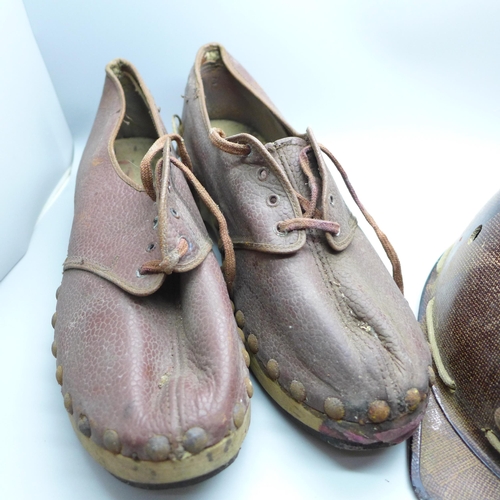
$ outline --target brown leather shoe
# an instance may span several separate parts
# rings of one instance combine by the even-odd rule
[[[431,393],[428,411],[412,441],[412,454],[411,473],[413,485],[419,499],[434,498],[456,500],[467,500],[500,498],[500,309],[499,292],[500,270],[500,192],[483,209],[469,225],[459,239],[440,259],[429,276],[422,298],[419,316],[430,343],[437,377]]]
[[[65,405],[76,433],[86,450],[112,474],[125,481],[142,487],[168,487],[191,483],[214,474],[231,463],[237,455],[249,424],[251,387],[227,290],[204,225],[185,178],[194,177],[182,162],[172,154],[171,141],[178,141],[180,154],[188,162],[179,137],[167,135],[153,100],[135,68],[124,60],[115,60],[107,66],[103,95],[94,125],[80,164],[75,195],[75,213],[68,253],[54,317],[55,333],[53,352],[57,359],[56,379],[61,384]]]
[[[327,153],[349,183],[342,168],[329,152],[317,142],[311,132],[299,134],[288,125],[261,89],[235,60],[220,45],[210,44],[199,51],[186,88],[182,127],[185,142],[193,160],[194,171],[227,218],[230,235],[236,249],[236,277],[230,288],[236,305],[236,319],[245,336],[253,372],[266,391],[288,412],[305,425],[336,446],[353,449],[378,447],[397,443],[407,438],[415,429],[422,417],[426,406],[430,357],[424,337],[407,303],[345,204],[325,163],[323,152]],[[402,285],[397,258],[389,243],[367,213],[394,264],[397,281]]]

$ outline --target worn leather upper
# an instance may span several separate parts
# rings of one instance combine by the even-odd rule
[[[114,152],[114,140],[126,116],[125,95],[119,80],[111,70],[121,71],[120,67],[111,64],[108,69],[100,106],[78,173],[78,188],[75,193],[75,214],[65,269],[84,269],[100,275],[133,294],[144,295],[154,292],[164,282],[165,274],[141,275],[137,272],[145,261],[161,258],[160,247],[161,231],[173,250],[180,236],[185,236],[190,243],[189,250],[176,267],[175,271],[187,271],[199,264],[211,249],[211,242],[183,175],[177,168],[170,169],[170,162],[165,161],[164,178],[169,179],[168,198],[155,203],[146,195],[142,186],[137,184],[122,172]],[[156,108],[151,108],[151,116],[157,136],[166,133]],[[183,216],[177,218],[172,215],[172,207]],[[142,91],[145,98],[152,99],[143,86]],[[162,211],[156,206],[162,201]]]
[[[183,118],[184,138],[193,160],[195,172],[225,214],[235,247],[237,260],[234,299],[236,306],[244,315],[244,331],[247,339],[251,336],[255,356],[265,372],[271,359],[279,366],[278,382],[285,392],[291,392],[291,382],[298,381],[306,389],[304,404],[323,415],[326,398],[337,398],[345,407],[344,422],[361,423],[359,434],[347,438],[365,444],[400,441],[415,428],[425,408],[425,402],[409,411],[405,396],[409,390],[416,389],[424,402],[428,388],[429,352],[421,331],[408,305],[343,200],[324,160],[317,142],[311,132],[299,135],[283,119],[260,88],[221,46],[211,44],[200,49],[186,88]],[[281,232],[277,229],[278,222],[303,216],[297,193],[308,199],[312,194],[299,162],[299,155],[305,146],[311,146],[308,156],[312,171],[321,190],[317,206],[321,219],[341,224],[338,235],[316,229]],[[230,142],[250,145],[250,154],[240,155],[224,152],[209,139],[213,119],[215,123],[238,122],[256,131],[227,137]],[[391,409],[388,421],[375,426],[369,422],[367,414],[370,403],[379,400],[386,401]]]
[[[58,373],[67,408],[83,432],[99,445],[126,456],[147,460],[155,459],[147,449],[147,442],[156,435],[165,436],[170,444],[169,458],[183,458],[185,434],[191,429],[202,428],[207,438],[205,447],[216,443],[236,428],[233,419],[235,406],[246,411],[250,403],[245,384],[248,373],[225,285],[202,220],[182,172],[168,161],[171,150],[165,151],[163,173],[155,202],[145,193],[143,186],[124,172],[116,159],[115,137],[147,137],[152,142],[165,132],[155,104],[136,70],[128,62],[117,60],[107,65],[104,91],[95,122],[80,164],[75,195],[75,214],[58,302],[55,327]],[[160,260],[174,250],[181,237],[188,241],[188,249],[168,277],[164,274],[142,274],[138,271],[148,261]],[[148,111],[143,115],[133,113],[136,101]]]

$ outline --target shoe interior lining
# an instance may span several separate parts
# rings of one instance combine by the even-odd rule
[[[266,105],[255,96],[231,75],[220,59],[215,61],[208,61],[201,66],[201,74],[204,86],[207,109],[212,126],[220,128],[229,136],[243,132],[249,133],[255,136],[263,143],[272,142],[288,136],[285,128],[271,112]]]
[[[255,129],[242,123],[230,120],[217,120],[215,119],[210,121],[212,127],[221,129],[225,132],[226,136],[230,136],[245,133],[255,136],[257,139],[263,143],[269,142],[264,139]]]
[[[131,74],[124,70],[117,74],[125,95],[125,115],[115,140],[114,147],[117,160],[123,172],[134,182],[140,186],[142,185],[140,174],[140,163],[143,157],[154,142],[158,138],[158,134],[147,105],[145,97],[139,85]]]
[[[140,163],[147,152],[155,141],[156,140],[146,137],[131,137],[129,138],[124,138],[116,139],[114,143],[115,154],[119,165],[124,174],[129,177],[132,181],[140,186],[143,186],[140,173]]]

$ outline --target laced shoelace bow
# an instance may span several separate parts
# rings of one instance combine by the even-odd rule
[[[308,155],[312,148],[309,144],[301,150],[299,157],[301,169],[307,177],[311,195],[309,200],[294,190],[303,212],[302,217],[285,220],[278,224],[278,230],[285,233],[294,230],[317,229],[336,235],[340,234],[340,224],[322,219],[323,215],[317,206],[320,190],[317,179],[312,172]],[[324,146],[320,144],[319,149],[328,156],[339,172],[349,192],[365,218],[375,232],[392,266],[394,280],[403,294],[404,288],[401,267],[399,259],[393,246],[360,201],[344,169],[331,152]],[[244,156],[250,154],[251,148],[248,144],[233,142],[227,139],[224,132],[219,128],[212,128],[209,136],[213,144],[227,153]]]
[[[235,258],[233,245],[228,230],[225,218],[217,205],[192,172],[192,164],[183,140],[178,134],[166,134],[155,141],[144,157],[140,164],[141,179],[146,192],[153,201],[164,199],[165,189],[169,189],[169,181],[163,174],[163,156],[154,164],[154,160],[158,154],[171,146],[172,141],[176,142],[181,161],[172,154],[169,159],[171,164],[181,170],[200,198],[216,219],[219,225],[219,231],[224,253],[224,262],[222,268],[227,286],[231,291],[235,276]],[[174,249],[169,251],[164,233],[160,229],[160,249],[162,253],[162,260],[155,260],[147,262],[138,270],[142,274],[160,273],[171,274],[176,266],[189,249],[189,243],[184,237],[180,238],[178,244]],[[166,215],[166,207],[158,206],[159,215],[161,210]],[[163,218],[159,216],[159,224]]]

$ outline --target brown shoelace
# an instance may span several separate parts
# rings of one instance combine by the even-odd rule
[[[311,195],[309,200],[296,191],[295,192],[303,212],[303,217],[290,219],[278,223],[278,230],[285,233],[294,230],[317,229],[336,235],[340,234],[340,225],[336,222],[327,221],[322,219],[323,215],[317,207],[317,203],[320,189],[318,185],[318,179],[312,174],[308,153],[313,149],[309,145],[302,149],[299,157],[301,169],[307,177]],[[403,294],[404,289],[400,261],[392,245],[385,234],[380,229],[373,218],[367,211],[359,199],[344,169],[331,152],[324,145],[319,145],[321,150],[330,158],[342,177],[347,188],[366,220],[374,230],[392,266],[394,280]],[[213,144],[227,153],[244,156],[250,154],[251,148],[248,144],[233,142],[227,139],[224,132],[218,128],[212,128],[210,132],[210,138]]]
[[[153,162],[159,153],[167,148],[171,148],[172,141],[176,142],[181,161],[172,154],[170,158],[170,164],[182,171],[185,177],[191,184],[203,202],[216,219],[219,225],[219,232],[223,247],[224,255],[223,271],[227,286],[231,291],[235,276],[235,258],[233,245],[229,235],[226,221],[220,209],[194,175],[192,171],[192,164],[182,138],[177,134],[168,134],[159,138],[151,147],[141,162],[141,179],[146,192],[153,201],[165,201],[169,183],[168,179],[163,177],[163,158],[159,159],[153,169]],[[180,238],[177,247],[169,251],[164,233],[160,229],[160,247],[162,254],[162,260],[155,260],[145,263],[140,270],[140,274],[159,273],[171,274],[173,270],[180,260],[187,252],[190,245],[185,238]],[[163,214],[166,214],[166,207],[158,205],[159,217],[158,221],[160,228],[163,223]]]

